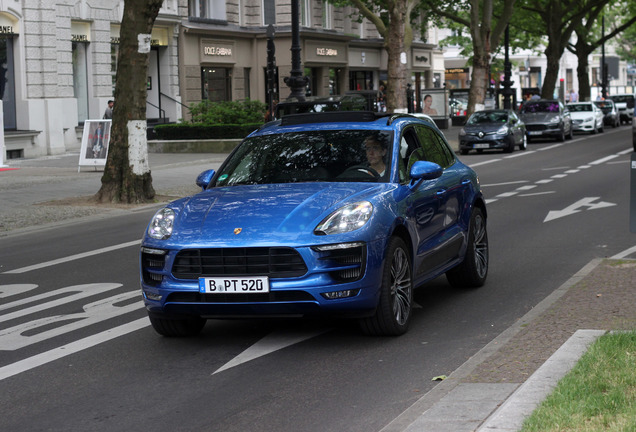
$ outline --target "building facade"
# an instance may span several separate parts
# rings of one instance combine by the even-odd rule
[[[80,149],[82,128],[85,120],[102,118],[108,100],[113,99],[120,27],[124,6],[124,0],[0,0],[0,75],[5,141],[6,159],[59,154]],[[267,67],[267,29],[271,24],[275,30],[276,91],[271,97],[282,101],[291,93],[283,80],[291,72],[291,4],[289,0],[165,0],[153,27],[148,77],[147,117],[149,122],[172,122],[189,118],[189,105],[205,100],[222,101],[250,99],[268,102]],[[338,8],[323,0],[300,0],[301,61],[309,81],[306,95],[323,96],[342,94],[350,90],[380,90],[387,82],[387,54],[375,27],[365,19],[358,19],[357,11],[352,7]],[[426,30],[418,33],[406,58],[412,86],[417,102],[426,89],[443,86],[444,68],[443,52],[438,48],[435,30]]]
[[[35,0],[0,0],[0,91],[2,101],[6,159],[59,154],[80,148],[81,129],[85,120],[102,118],[108,101],[113,97],[120,26],[124,0],[59,0],[47,2]],[[187,3],[177,0],[165,0],[153,31],[148,83],[148,118],[164,116],[175,119],[180,117],[178,66],[178,39],[181,17],[187,15]]]

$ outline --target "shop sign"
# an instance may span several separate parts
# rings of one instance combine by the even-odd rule
[[[15,35],[19,33],[19,22],[14,16],[4,12],[0,12],[0,35],[6,36],[9,35]]]
[[[412,52],[413,58],[413,67],[430,67],[431,63],[432,53],[429,51],[421,50],[417,50],[415,48]]]
[[[90,25],[88,22],[84,22],[72,21],[71,24],[71,38],[72,42],[86,43],[90,42]]]
[[[337,49],[329,48],[325,48],[317,47],[316,50],[316,55],[321,56],[338,56],[338,51]]]
[[[217,62],[215,63],[231,63],[235,62],[236,52],[235,46],[233,41],[222,40],[202,39],[200,41],[200,61],[203,63]]]

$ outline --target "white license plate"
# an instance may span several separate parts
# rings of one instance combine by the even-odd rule
[[[268,277],[264,276],[257,276],[253,277],[238,277],[234,278],[214,277],[199,278],[199,289],[200,293],[211,294],[233,294],[268,293],[270,288],[269,285]]]
[[[529,131],[529,135],[540,135],[543,133],[540,131]]]
[[[487,149],[491,146],[489,144],[485,143],[481,144],[474,144],[474,148],[477,149]]]

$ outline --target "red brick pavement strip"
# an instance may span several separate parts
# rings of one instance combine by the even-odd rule
[[[607,259],[601,261],[588,275],[568,289],[565,294],[540,315],[526,325],[492,355],[476,367],[463,381],[473,383],[522,383],[528,378],[560,347],[579,329],[616,330],[636,330],[636,260],[623,260]]]

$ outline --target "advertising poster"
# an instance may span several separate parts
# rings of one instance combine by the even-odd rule
[[[101,119],[99,120],[86,120],[84,124],[82,143],[80,152],[78,173],[82,166],[105,167],[108,150],[112,120]]]

